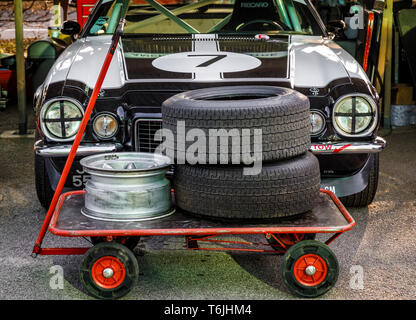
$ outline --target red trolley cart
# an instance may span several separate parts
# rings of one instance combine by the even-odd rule
[[[315,297],[323,294],[336,284],[339,269],[336,257],[328,245],[344,232],[352,229],[355,222],[337,197],[329,191],[322,189],[316,205],[313,209],[300,217],[266,223],[219,221],[214,221],[193,217],[179,210],[169,216],[153,220],[137,222],[110,222],[88,218],[80,213],[84,203],[85,191],[77,191],[61,194],[69,171],[97,98],[123,29],[123,21],[120,21],[82,120],[47,214],[33,249],[33,256],[42,255],[66,255],[81,254],[85,255],[81,268],[81,281],[88,292],[97,298],[110,299],[117,298],[127,294],[138,279],[138,262],[131,249],[137,244],[138,236],[185,236],[188,250],[240,250],[258,252],[271,252],[284,253],[281,272],[285,285],[296,295],[307,297]],[[77,247],[55,248],[41,248],[42,242],[47,230],[56,236],[73,237],[91,236],[95,245],[90,248]],[[236,235],[251,234],[258,234],[266,236],[267,243],[257,243],[241,241],[230,241],[217,239],[230,234]],[[224,248],[200,246],[208,243],[218,243],[244,246],[244,248]],[[314,240],[314,236],[319,233],[332,234],[324,243]]]

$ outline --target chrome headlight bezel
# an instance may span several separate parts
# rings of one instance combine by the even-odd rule
[[[119,131],[120,126],[117,118],[118,117],[113,114],[108,112],[101,112],[97,114],[94,117],[92,124],[92,129],[94,134],[101,140],[109,140],[116,136]],[[99,120],[102,116],[112,118],[114,121],[116,125],[116,128],[114,132],[109,136],[103,136],[99,133],[97,131],[95,127],[96,121]]]
[[[350,94],[342,96],[338,98],[334,105],[332,112],[332,121],[335,131],[342,136],[349,137],[363,137],[371,135],[377,126],[378,112],[377,104],[376,103],[371,96],[365,94],[356,93]],[[370,111],[372,118],[368,126],[362,131],[358,133],[347,132],[340,127],[337,122],[336,117],[337,109],[344,100],[349,99],[355,97],[359,97],[363,99],[367,102],[371,109]],[[359,116],[365,116],[364,114],[368,115],[365,113]]]
[[[81,119],[77,120],[80,127],[82,117],[84,116],[84,110],[80,102],[72,98],[66,97],[62,97],[58,98],[55,98],[47,101],[42,107],[40,112],[39,119],[40,127],[44,135],[48,138],[53,141],[60,142],[67,142],[75,140],[76,133],[69,137],[65,138],[59,137],[50,131],[46,125],[44,120],[49,109],[54,103],[64,101],[71,103],[77,107],[81,114]],[[79,126],[77,130],[78,132]]]
[[[319,135],[322,134],[323,130],[324,132],[326,128],[326,118],[323,112],[319,110],[313,109],[311,109],[310,112],[310,117],[312,117],[312,115],[318,115],[322,120],[323,124],[321,129],[314,133],[312,131],[312,126],[311,129],[311,136],[315,136],[314,137]]]

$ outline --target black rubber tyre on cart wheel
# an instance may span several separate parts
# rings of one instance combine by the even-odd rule
[[[101,299],[117,299],[127,294],[137,282],[139,269],[137,260],[131,250],[116,242],[102,242],[89,249],[85,255],[80,270],[80,276],[81,282],[86,291],[94,297]]]
[[[301,297],[314,298],[322,295],[329,291],[335,284],[338,278],[339,270],[338,260],[330,248],[326,245],[318,241],[312,240],[304,240],[290,247],[284,255],[281,267],[281,272],[283,281],[288,289],[294,294]]]
[[[263,163],[261,172],[257,175],[244,175],[242,166],[206,166],[176,165],[173,183],[175,190],[175,198],[177,206],[190,213],[214,218],[249,219],[268,219],[295,215],[311,210],[319,197],[320,183],[320,177],[319,162],[315,156],[309,152],[301,156],[295,158],[274,163]]]
[[[240,138],[244,129],[250,129],[250,147],[249,151],[240,150],[238,157],[247,156],[254,150],[254,129],[261,129],[262,145],[262,161],[282,160],[303,154],[310,149],[310,105],[307,97],[292,89],[268,86],[230,86],[226,87],[208,88],[184,92],[167,99],[162,106],[162,113],[163,127],[172,131],[176,137],[178,121],[185,121],[185,136],[191,130],[195,129],[203,132],[206,138],[206,164],[209,157],[215,154],[217,159],[217,163],[208,162],[212,164],[220,164],[220,151],[209,153],[210,130],[227,130],[222,135],[230,140],[228,144],[228,164],[232,164],[232,154],[231,139],[228,135],[231,130],[238,131]],[[173,149],[176,158],[179,151],[186,151],[195,141],[186,141],[184,146],[180,146],[176,143]],[[223,159],[227,159],[225,154]]]

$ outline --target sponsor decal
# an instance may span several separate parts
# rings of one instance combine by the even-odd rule
[[[339,153],[347,148],[351,146],[351,144],[346,144],[339,147],[334,146],[336,145],[328,144],[313,144],[310,149],[312,152],[327,151],[325,152]]]
[[[351,146],[351,144],[347,144],[343,146],[338,148],[335,148],[334,153],[338,153],[347,148],[350,146]]]
[[[311,150],[314,151],[332,151],[334,146],[329,144],[315,144],[311,146]]]
[[[257,34],[256,36],[255,34],[255,39],[260,40],[268,40],[271,38],[267,35],[263,34]]]
[[[149,53],[131,52],[125,52],[124,54],[125,58],[134,59],[153,59],[158,58],[165,55],[164,53]]]
[[[241,4],[241,8],[265,8],[269,7],[269,3],[267,2],[242,2]]]

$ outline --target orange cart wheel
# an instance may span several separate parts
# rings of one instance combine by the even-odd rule
[[[321,296],[330,290],[335,284],[338,278],[339,271],[339,267],[337,259],[334,253],[330,250],[328,246],[318,241],[312,240],[304,240],[294,245],[288,249],[283,258],[281,269],[283,280],[287,288],[294,294],[298,296],[311,298]]]
[[[127,294],[135,284],[138,278],[139,269],[136,257],[129,249],[117,242],[102,242],[89,249],[86,253],[80,269],[80,277],[82,285],[89,294],[100,299],[117,299]]]
[[[313,233],[309,234],[297,233],[276,233],[272,235],[271,233],[267,233],[266,232],[265,237],[268,242],[274,250],[284,252],[290,247],[299,242],[305,240],[314,240],[316,236],[317,235]],[[279,239],[285,246],[286,248],[282,247],[282,246],[275,238],[275,237]]]

